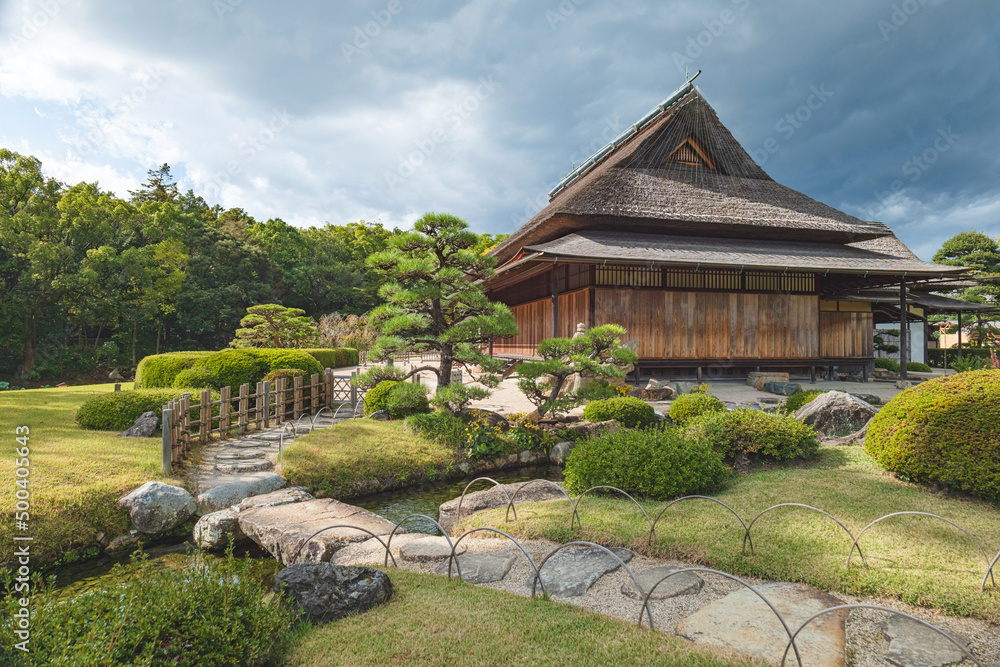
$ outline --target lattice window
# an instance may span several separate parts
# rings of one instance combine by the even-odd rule
[[[694,166],[704,167],[709,169],[716,170],[714,162],[708,154],[698,143],[694,138],[689,137],[674,149],[668,157],[664,160],[664,164],[673,163],[684,164]]]
[[[642,267],[620,266],[598,266],[596,270],[596,281],[598,285],[613,286],[648,287],[663,287],[663,282],[662,270]]]

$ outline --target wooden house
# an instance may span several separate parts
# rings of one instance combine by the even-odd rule
[[[520,335],[495,343],[495,354],[515,357],[531,355],[542,338],[572,335],[578,324],[620,323],[636,343],[641,370],[669,374],[737,375],[748,370],[841,367],[867,368],[873,358],[874,311],[870,302],[850,298],[867,290],[890,288],[918,284],[929,290],[934,281],[953,280],[967,270],[922,262],[881,223],[862,221],[775,182],[759,167],[725,127],[690,81],[569,175],[551,193],[548,205],[490,253],[498,260],[497,274],[487,285],[490,298],[510,305],[519,325]]]

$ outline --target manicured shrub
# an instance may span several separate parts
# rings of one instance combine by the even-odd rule
[[[215,374],[221,387],[228,386],[236,388],[245,383],[254,384],[269,370],[268,365],[254,350],[246,349],[233,349],[215,352],[197,362],[196,367],[207,369]]]
[[[659,500],[709,490],[722,482],[728,474],[720,453],[703,441],[687,437],[679,428],[670,426],[664,429],[631,430],[589,438],[576,445],[568,457],[565,469],[565,486],[571,493],[579,493],[596,485],[608,485],[620,488],[631,494]]]
[[[386,410],[386,402],[390,391],[396,386],[403,383],[397,381],[387,380],[380,383],[371,389],[364,396],[365,414],[369,415],[379,411]]]
[[[108,580],[82,595],[64,596],[57,590],[36,593],[32,601],[31,653],[24,655],[23,665],[191,665],[208,666],[269,664],[281,651],[296,617],[295,609],[273,597],[268,600],[259,564],[251,560],[205,560],[190,556],[184,569],[157,567],[139,560],[126,567],[116,566]],[[0,603],[5,612],[0,627],[13,638],[11,623],[19,595],[10,590]]]
[[[871,421],[865,441],[865,449],[880,466],[910,481],[942,485],[993,500],[1000,500],[1000,399],[1000,371],[979,370],[938,378],[906,390],[887,403]]]
[[[721,412],[726,410],[725,404],[718,398],[706,393],[698,393],[684,394],[677,397],[671,405],[669,415],[674,422],[682,424],[695,417],[708,412]]]
[[[185,351],[146,356],[138,363],[134,386],[137,389],[160,388],[168,388],[173,387],[177,374],[184,370],[192,367],[200,360],[214,353],[210,351]]]
[[[322,374],[323,366],[310,354],[304,350],[286,349],[261,349],[250,351],[258,355],[265,365],[265,370],[260,377],[254,379],[252,384],[260,380],[266,372],[280,368],[286,368],[299,369],[306,378],[314,374]]]
[[[613,398],[591,402],[584,409],[583,418],[593,422],[607,421],[612,419],[629,428],[635,428],[650,425],[655,419],[655,412],[652,406],[637,397],[625,397]]]
[[[188,368],[179,372],[175,378],[173,385],[174,388],[196,387],[197,388],[211,388],[216,389],[220,388],[217,376],[210,369],[202,367]]]
[[[323,368],[341,368],[353,366],[357,366],[359,362],[359,351],[353,348],[320,348],[318,349],[307,349],[301,350],[315,357]]]
[[[913,361],[907,363],[907,370],[915,372],[929,373],[933,371],[930,366],[926,364],[919,362],[911,362]]]
[[[900,363],[894,359],[881,357],[874,360],[874,364],[876,368],[883,369],[892,372],[898,372],[900,369]]]
[[[416,414],[429,412],[430,408],[426,388],[421,384],[406,383],[402,382],[391,388],[386,397],[385,408],[391,419],[401,419]]]
[[[275,381],[281,378],[285,379],[287,388],[292,386],[293,377],[304,376],[303,371],[293,368],[278,368],[268,372],[262,379],[261,381],[268,381],[273,389],[275,385]]]
[[[789,414],[793,414],[799,409],[820,395],[827,392],[824,390],[807,390],[797,392],[788,398],[786,402],[782,407],[782,412]]]
[[[457,450],[464,445],[466,422],[448,410],[437,410],[432,412],[412,415],[406,418],[405,423],[415,433]]]
[[[688,434],[692,437],[704,441],[729,461],[742,453],[751,458],[764,458],[780,460],[808,457],[815,455],[819,445],[817,437],[812,428],[800,422],[790,415],[773,414],[747,408],[741,408],[731,411],[704,414],[688,423]]]
[[[162,408],[164,404],[173,399],[179,398],[183,393],[191,393],[196,406],[200,388],[176,388],[166,389],[124,390],[95,396],[85,401],[78,410],[75,418],[77,423],[83,428],[95,430],[122,431],[132,426],[136,419],[144,413],[150,411],[155,412],[158,418],[162,418]]]

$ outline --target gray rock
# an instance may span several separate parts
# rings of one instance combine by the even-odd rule
[[[134,527],[142,533],[157,534],[170,530],[181,524],[193,515],[196,509],[195,500],[187,491],[179,487],[159,482],[147,482],[118,501],[118,506],[127,510]]]
[[[675,395],[680,395],[690,393],[694,387],[699,386],[695,383],[683,382],[675,382],[669,384],[669,387],[675,391]]]
[[[881,623],[885,637],[890,642],[886,658],[892,664],[901,667],[941,667],[962,661],[966,655],[950,641],[938,633],[910,619],[894,615]],[[968,649],[968,640],[962,635],[950,635]]]
[[[743,588],[703,607],[677,625],[676,633],[698,644],[716,646],[762,658],[773,664],[779,664],[788,641],[788,636],[778,619],[762,600],[748,589]],[[803,663],[812,667],[843,667],[845,660],[847,610],[842,610],[818,618],[799,634],[796,641]],[[798,628],[812,615],[826,608],[843,604],[840,600],[807,584],[779,583],[764,583],[756,587],[776,608],[790,628]]]
[[[476,554],[467,554],[457,557],[457,563],[461,570],[462,579],[469,583],[480,584],[500,581],[506,577],[517,558],[516,554],[511,553],[506,555]],[[447,558],[434,569],[435,573],[447,575],[449,567]],[[458,576],[458,569],[453,562],[451,568],[452,576]]]
[[[218,472],[234,474],[260,472],[272,469],[274,466],[270,460],[262,458],[251,458],[253,459],[221,461],[215,463],[214,468]]]
[[[390,421],[390,416],[386,410],[380,410],[370,414],[369,418],[376,421]]]
[[[127,533],[118,536],[111,540],[106,549],[107,554],[113,556],[119,556],[128,554],[135,551],[140,542],[140,536],[136,533]]]
[[[873,406],[878,406],[882,404],[882,400],[879,396],[871,394],[861,393],[851,393],[851,395],[859,399],[868,403]]]
[[[549,455],[550,463],[561,466],[565,465],[567,457],[576,444],[572,441],[560,441],[553,446],[550,450]]]
[[[118,434],[118,437],[134,437],[147,438],[152,436],[159,427],[159,419],[153,411],[147,411],[137,418],[131,427],[124,431]]]
[[[585,595],[591,586],[602,576],[620,567],[620,562],[602,549],[584,546],[561,551],[547,561],[540,571],[540,576],[545,590],[549,595],[561,597],[577,597]],[[631,550],[620,548],[613,548],[610,550],[627,563],[634,555]],[[529,578],[528,587],[533,582]]]
[[[467,419],[485,419],[491,427],[499,427],[502,432],[507,432],[510,428],[510,423],[504,416],[496,412],[480,408],[467,408],[460,411],[460,416]]]
[[[519,458],[519,462],[523,464],[528,464],[536,462],[545,458],[545,456],[543,452],[528,450],[520,452]]]
[[[234,545],[247,539],[240,527],[238,520],[238,510],[234,507],[201,516],[193,529],[193,539],[199,548],[209,550],[221,550],[227,548],[231,538]]]
[[[236,507],[238,511],[244,511],[255,508],[276,506],[312,500],[315,498],[303,487],[289,487],[268,493],[253,496],[240,501]]]
[[[785,382],[767,382],[763,384],[763,390],[767,392],[786,396],[790,396],[798,392],[802,391],[801,385],[797,383]]]
[[[747,377],[746,384],[753,387],[758,390],[762,390],[766,382],[781,382],[785,383],[789,382],[789,374],[776,372],[750,372]]]
[[[451,547],[447,539],[442,536],[427,536],[404,544],[400,549],[400,556],[402,560],[412,562],[429,562],[447,559],[451,554]],[[455,554],[459,555],[464,554],[468,548],[464,542],[459,544]]]
[[[242,531],[284,565],[308,561],[328,561],[334,553],[347,545],[368,540],[371,536],[366,532],[352,528],[336,528],[312,537],[318,531],[335,525],[347,525],[364,529],[379,536],[385,536],[392,532],[394,524],[366,510],[330,499],[318,499],[290,504],[250,508],[239,513],[239,524]]]
[[[350,615],[363,613],[376,606],[385,603],[391,598],[393,590],[388,576],[383,572],[368,567],[343,566],[314,562],[295,564],[287,567],[277,574],[274,591],[290,599],[295,607],[308,620],[318,623],[328,623]]]
[[[506,507],[508,503],[508,497],[500,487],[494,486],[483,490],[467,493],[462,502],[462,519],[481,510]],[[515,500],[515,508],[523,503],[546,501],[561,498],[566,502],[564,493],[560,489],[562,483],[556,483],[558,487],[540,482],[536,482],[517,494]],[[456,498],[439,505],[439,522],[444,529],[450,533],[457,523],[456,517],[460,498]],[[503,485],[507,493],[514,497],[516,491],[527,483],[523,482]]]
[[[280,475],[273,472],[252,477],[246,481],[242,481],[220,484],[211,488],[197,496],[196,501],[198,514],[202,515],[228,508],[246,498],[268,493],[281,488],[285,485],[285,479]]]
[[[830,391],[818,396],[795,412],[796,419],[810,426],[823,435],[837,437],[857,432],[865,426],[878,411],[866,402],[847,393],[836,391]]]
[[[664,580],[662,579],[672,572],[682,569],[674,566],[663,566],[648,569],[635,574],[642,590],[637,589],[630,577],[622,587],[622,592],[629,597],[640,600],[659,582],[650,598],[652,600],[660,600],[683,595],[697,594],[702,590],[704,583],[703,579],[694,572],[687,572],[672,576]]]

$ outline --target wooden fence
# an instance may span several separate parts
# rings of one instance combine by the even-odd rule
[[[273,385],[269,382],[258,382],[253,392],[248,384],[243,384],[234,391],[232,387],[223,387],[219,392],[219,399],[213,401],[211,390],[205,388],[197,398],[186,393],[164,405],[162,415],[163,451],[163,471],[168,475],[184,459],[194,443],[205,444],[213,439],[224,440],[234,436],[241,436],[297,420],[303,415],[314,415],[324,408],[347,411],[353,416],[363,395],[351,384],[352,376],[336,376],[330,368],[321,374],[293,377],[290,385],[286,378],[278,378]]]

